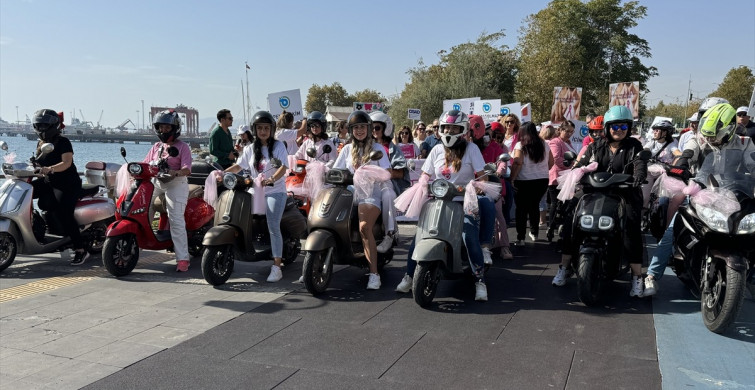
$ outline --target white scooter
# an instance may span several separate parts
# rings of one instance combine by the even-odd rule
[[[57,220],[52,213],[41,212],[34,207],[32,179],[44,176],[36,172],[35,160],[54,150],[54,146],[48,143],[41,146],[39,155],[31,158],[31,163],[2,163],[2,170],[6,178],[0,187],[0,272],[12,264],[17,254],[32,254],[47,253],[71,248],[70,237],[61,231]],[[74,216],[79,225],[86,250],[92,253],[101,252],[107,226],[114,220],[115,204],[113,200],[99,194],[100,186],[91,184],[83,185],[82,195],[75,207]],[[0,141],[0,149],[7,151],[8,147],[4,141]]]

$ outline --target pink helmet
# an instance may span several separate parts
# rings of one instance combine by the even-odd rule
[[[473,115],[469,115],[469,129],[471,133],[473,140],[481,139],[485,133],[485,126],[484,121],[481,116],[472,114]]]

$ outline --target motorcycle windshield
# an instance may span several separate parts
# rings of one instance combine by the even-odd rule
[[[27,196],[31,196],[32,186],[25,182],[13,180],[6,180],[0,187],[0,214],[4,214],[17,212]]]
[[[715,187],[728,190],[734,193],[739,198],[744,196],[751,198],[755,197],[755,177],[753,176],[755,169],[755,164],[744,157],[746,157],[742,150],[734,149],[726,149],[722,150],[716,150],[707,155],[696,177],[696,180],[706,185],[706,187]]]

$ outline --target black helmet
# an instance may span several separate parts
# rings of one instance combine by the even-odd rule
[[[47,142],[51,141],[60,134],[63,127],[61,118],[58,113],[51,109],[42,109],[35,112],[32,125],[40,140]]]
[[[153,125],[154,130],[162,142],[168,142],[175,141],[181,134],[181,120],[178,114],[173,109],[169,109],[156,114],[154,118]],[[167,133],[161,133],[158,126],[162,124],[167,124],[171,125],[171,131]]]
[[[267,111],[257,111],[252,118],[251,127],[252,134],[256,137],[257,134],[256,125],[260,123],[269,123],[271,126],[271,131],[275,131],[274,130],[276,126],[276,122],[273,116]]]
[[[363,111],[359,110],[351,113],[347,120],[347,125],[349,130],[349,134],[353,133],[352,132],[352,127],[358,124],[368,124],[368,132],[367,137],[371,137],[371,133],[373,128],[373,122],[370,115]]]
[[[318,111],[313,111],[308,115],[307,120],[307,128],[309,131],[309,125],[314,123],[318,123],[322,129],[318,137],[322,139],[327,139],[328,137],[326,130],[327,123],[325,115]]]

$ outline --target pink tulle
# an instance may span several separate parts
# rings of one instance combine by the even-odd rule
[[[650,164],[647,169],[649,175],[658,176],[660,176],[665,173],[665,168],[660,164]]]
[[[576,186],[584,175],[586,173],[595,171],[598,166],[597,162],[593,162],[584,167],[576,168],[571,170],[563,171],[561,172],[567,172],[557,179],[559,183],[558,187],[560,191],[557,197],[560,200],[566,202],[574,197]]]
[[[356,198],[361,200],[372,197],[374,186],[374,184],[384,182],[390,179],[390,174],[386,169],[373,165],[365,165],[358,168],[355,172],[353,178]]]
[[[507,225],[504,217],[502,213],[502,207],[503,199],[499,199],[499,200],[495,202],[496,214],[496,220],[494,232],[493,237],[492,248],[502,247],[509,247],[509,242],[507,230]]]
[[[317,194],[322,190],[324,185],[323,176],[327,170],[327,169],[324,163],[318,160],[310,161],[306,166],[306,174],[302,188],[302,193],[311,199],[315,199]]]
[[[133,181],[133,179],[129,173],[127,168],[129,164],[123,164],[119,169],[116,175],[116,195],[119,199],[123,195],[127,193]]]
[[[265,191],[262,182],[264,178],[262,174],[258,174],[258,175],[253,181],[253,191],[254,189],[252,208],[252,213],[256,215],[266,215],[266,208]]]
[[[483,193],[483,194],[489,198],[494,202],[498,200],[500,196],[501,192],[501,184],[488,181],[472,181],[473,188],[480,189]]]
[[[477,214],[479,211],[479,207],[476,190],[479,189],[483,192],[483,194],[495,202],[500,195],[500,184],[483,181],[479,181],[471,180],[465,188],[464,203],[464,210],[465,214]]]
[[[406,217],[413,218],[418,217],[422,206],[428,199],[428,188],[429,176],[422,174],[417,183],[416,183],[406,190],[394,200],[394,204],[397,210],[404,212]]]
[[[727,217],[733,213],[740,210],[741,207],[734,194],[729,190],[721,188],[702,189],[691,197],[691,203],[696,207],[707,207],[720,212]]]
[[[673,197],[679,194],[682,194],[684,189],[687,185],[683,181],[679,179],[674,177],[670,177],[664,174],[661,178],[660,186],[661,188],[659,196]]]
[[[214,207],[217,199],[217,185],[218,179],[225,173],[221,170],[216,170],[211,172],[205,180],[204,195],[203,197],[206,202]]]
[[[697,194],[701,189],[700,185],[698,183],[694,181],[690,181],[688,185],[682,190],[683,194],[693,196]]]
[[[14,152],[10,152],[4,156],[4,162],[10,164],[12,164],[14,161],[16,157],[16,153]]]

